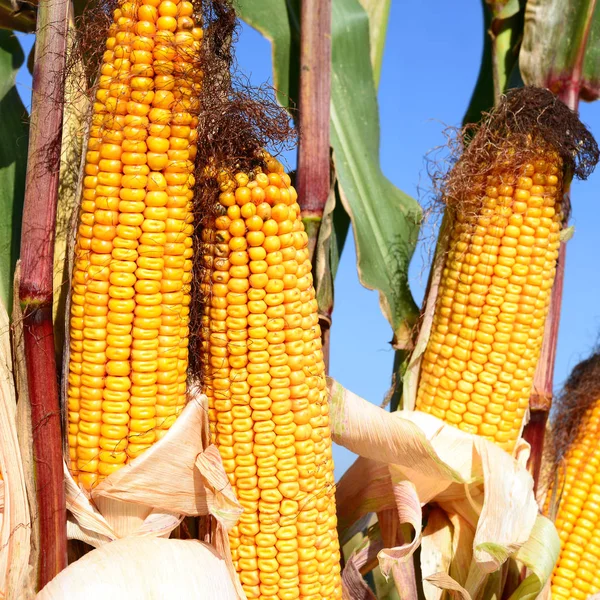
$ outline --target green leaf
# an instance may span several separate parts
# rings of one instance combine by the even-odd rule
[[[522,48],[519,61],[524,81],[528,84],[547,88],[567,99],[573,109],[578,98],[588,101],[594,100],[600,97],[600,5],[594,0],[529,0]]]
[[[10,0],[0,0],[0,29],[14,30],[26,33],[30,33],[35,31],[36,21],[36,11],[32,6],[38,2],[18,2],[19,6],[17,11]]]
[[[463,120],[464,124],[476,123],[481,119],[482,113],[490,110],[498,100],[500,96],[510,88],[522,85],[518,65],[519,47],[523,33],[525,0],[507,0],[503,1],[482,0],[483,10],[483,24],[484,46],[478,79],[468,108]]]
[[[408,287],[407,272],[416,241],[421,212],[416,201],[396,188],[382,173],[379,161],[379,123],[377,99],[371,63],[365,50],[369,40],[369,24],[367,14],[357,0],[333,0],[332,37],[332,82],[331,137],[342,202],[352,220],[356,246],[359,277],[365,287],[379,290],[381,309],[393,328],[395,345],[400,346],[406,341],[418,311]]]
[[[27,112],[20,98],[15,85],[16,73],[24,61],[24,54],[19,42],[13,33],[0,28],[0,137],[1,141],[0,146],[0,298],[10,313],[12,305],[12,286],[15,265],[19,255],[22,212],[23,208],[28,142]]]
[[[386,35],[390,9],[391,5],[391,0],[359,0],[361,5],[367,13],[369,20],[370,53],[371,61],[373,67],[375,84],[378,88],[381,74],[381,70],[386,39]]]
[[[274,84],[277,94],[277,98],[281,105],[287,108],[293,108],[298,100],[299,80],[300,7],[300,0],[234,0],[234,5],[238,16],[272,42],[274,73]]]

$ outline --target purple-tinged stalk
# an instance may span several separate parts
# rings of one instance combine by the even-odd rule
[[[299,196],[302,200],[301,216],[308,238],[309,255],[314,265],[314,254],[324,211],[331,187],[330,138],[331,66],[331,0],[303,0],[301,8],[299,120],[300,139],[298,151],[297,188]],[[329,336],[330,324],[328,320],[320,319],[324,356],[327,372],[329,365]]]
[[[54,234],[59,176],[65,60],[69,2],[65,0],[50,0],[40,3],[37,20],[35,60],[27,173],[21,243],[21,277],[19,295],[22,312],[28,387],[30,395],[37,498],[41,541],[39,580],[40,589],[67,565],[66,514],[63,475],[63,449],[59,395],[52,319]]]

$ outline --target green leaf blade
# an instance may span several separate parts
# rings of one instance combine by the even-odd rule
[[[12,32],[0,28],[0,136],[2,140],[0,147],[0,299],[10,312],[12,305],[12,289],[14,270],[19,254],[27,159],[28,138],[27,112],[20,98],[15,84],[17,71],[24,62],[24,54],[19,42]]]
[[[337,174],[342,193],[342,201],[353,222],[360,281],[366,288],[379,290],[382,311],[393,327],[395,345],[400,345],[405,341],[418,311],[409,289],[407,280],[408,266],[415,247],[422,212],[417,202],[394,186],[383,174],[379,161],[379,123],[377,99],[371,62],[364,50],[369,44],[369,22],[367,14],[357,0],[333,0],[331,137]]]

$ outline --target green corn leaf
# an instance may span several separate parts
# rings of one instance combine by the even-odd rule
[[[20,43],[12,32],[0,28],[0,138],[2,142],[0,146],[0,298],[10,314],[12,305],[12,289],[14,270],[20,247],[21,221],[23,207],[28,143],[28,116],[15,85],[15,77],[25,58]]]
[[[483,26],[484,46],[479,74],[469,106],[463,120],[464,124],[477,123],[481,118],[482,112],[489,111],[495,104],[500,96],[510,88],[522,86],[518,63],[519,53],[519,46],[523,33],[525,5],[525,0],[482,0],[483,12]]]

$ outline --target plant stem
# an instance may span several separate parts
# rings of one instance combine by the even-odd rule
[[[330,141],[331,61],[331,0],[303,0],[301,4],[299,121],[300,137],[298,152],[297,183],[298,194],[301,201],[301,215],[308,238],[308,244],[311,260],[314,265],[314,256],[322,218],[331,186]],[[327,370],[329,365],[329,322],[321,320],[323,352]]]
[[[39,587],[41,588],[67,565],[65,497],[64,493],[61,418],[52,320],[54,235],[59,172],[67,25],[69,0],[49,0],[40,3],[37,24],[31,119],[21,247],[21,277],[19,295],[22,311],[28,387],[30,396],[36,483],[41,541]]]
[[[329,194],[331,182],[330,171],[330,130],[329,126],[331,90],[331,0],[303,0],[301,10],[300,73],[299,117],[300,140],[298,154],[297,184],[299,196],[302,202],[302,218],[315,222],[316,227],[311,227],[311,234],[316,236],[318,232],[318,222],[322,216]]]

